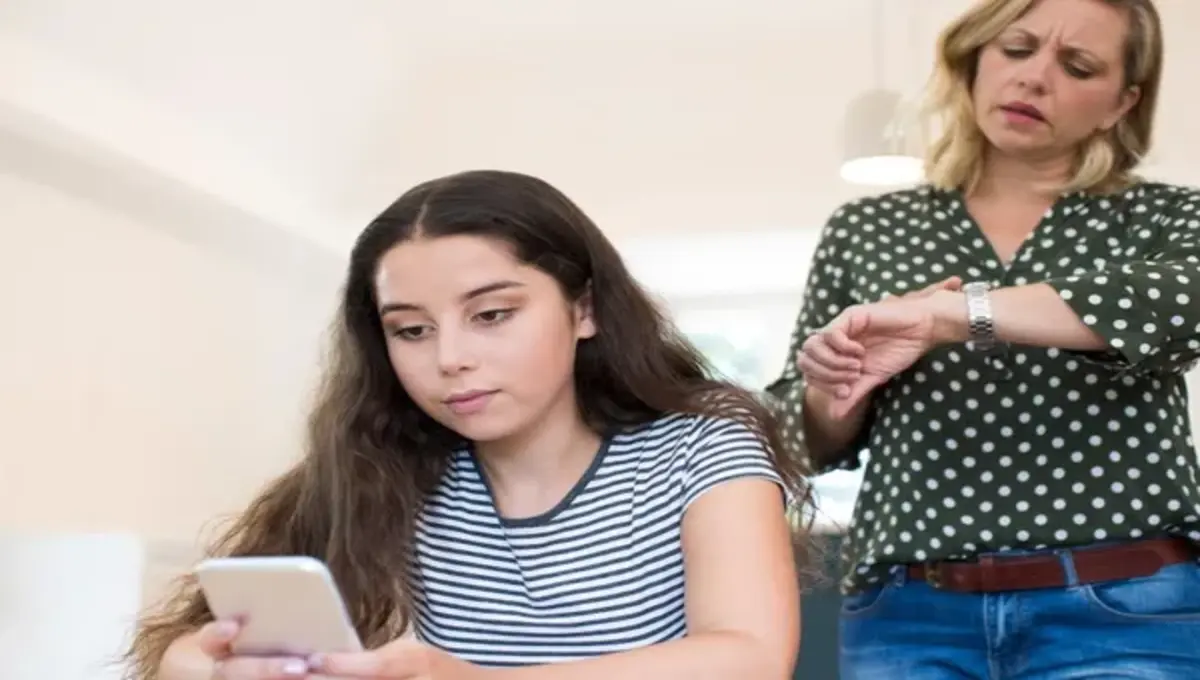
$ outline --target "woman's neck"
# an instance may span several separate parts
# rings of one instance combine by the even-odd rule
[[[1051,156],[1041,159],[1019,158],[990,149],[986,157],[980,181],[971,193],[971,198],[984,200],[998,197],[1033,202],[1053,202],[1061,195],[1062,189],[1069,179],[1074,160],[1069,156]]]

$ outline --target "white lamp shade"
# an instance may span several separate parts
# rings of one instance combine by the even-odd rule
[[[853,184],[877,186],[895,186],[915,184],[923,180],[923,163],[915,130],[908,124],[903,115],[901,95],[885,90],[870,90],[853,100],[847,110],[843,135],[844,160],[840,172],[842,179]]]

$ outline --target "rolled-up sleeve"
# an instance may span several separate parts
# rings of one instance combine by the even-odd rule
[[[1143,373],[1183,373],[1200,360],[1200,191],[1179,191],[1162,198],[1163,210],[1153,217],[1154,223],[1143,227],[1134,226],[1140,237],[1155,240],[1155,246],[1141,260],[1118,264],[1087,274],[1048,280],[1084,323],[1107,342],[1108,351],[1079,354],[1089,359],[1110,365],[1116,370]]]
[[[845,219],[846,207],[837,211],[825,225],[816,250],[812,258],[799,313],[792,333],[789,350],[781,375],[765,388],[765,397],[779,418],[787,452],[804,464],[812,473],[820,473],[835,469],[856,469],[861,465],[858,456],[847,450],[846,455],[837,456],[834,464],[820,468],[814,465],[805,441],[804,426],[804,405],[805,383],[803,377],[796,368],[796,358],[804,342],[809,336],[829,323],[850,305],[846,279],[845,263],[852,254],[843,247],[848,226]],[[861,440],[852,444],[856,449],[862,446]]]

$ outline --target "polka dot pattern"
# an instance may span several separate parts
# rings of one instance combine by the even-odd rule
[[[1185,535],[1200,542],[1200,485],[1184,375],[1200,358],[1200,191],[1147,182],[1113,196],[1066,195],[1049,210],[1009,264],[1002,264],[957,193],[923,187],[855,201],[840,208],[828,223],[817,248],[792,343],[792,358],[804,339],[849,306],[911,291],[952,275],[1007,287],[1043,282],[1054,287],[1081,319],[1107,341],[1108,351],[1088,353],[1012,345],[986,356],[957,345],[936,349],[874,393],[869,423],[837,468],[866,468],[847,543],[848,574],[842,586],[848,592],[877,581],[887,564],[969,558],[982,552],[1067,546],[1161,534]],[[793,453],[807,460],[802,429],[803,379],[789,360],[780,379],[766,389],[779,410]]]

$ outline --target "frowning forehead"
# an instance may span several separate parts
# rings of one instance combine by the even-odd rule
[[[429,239],[420,239],[399,244],[384,255],[377,270],[375,285],[381,312],[403,309],[425,309],[461,304],[473,298],[499,291],[524,288],[530,285],[530,273],[535,270],[517,260],[507,245],[495,240],[473,236],[449,236]]]
[[[1006,35],[1020,35],[1036,41],[1091,52],[1105,59],[1119,58],[1129,26],[1129,18],[1126,10],[1103,0],[1040,0],[1025,14],[1014,22],[1006,31]]]

